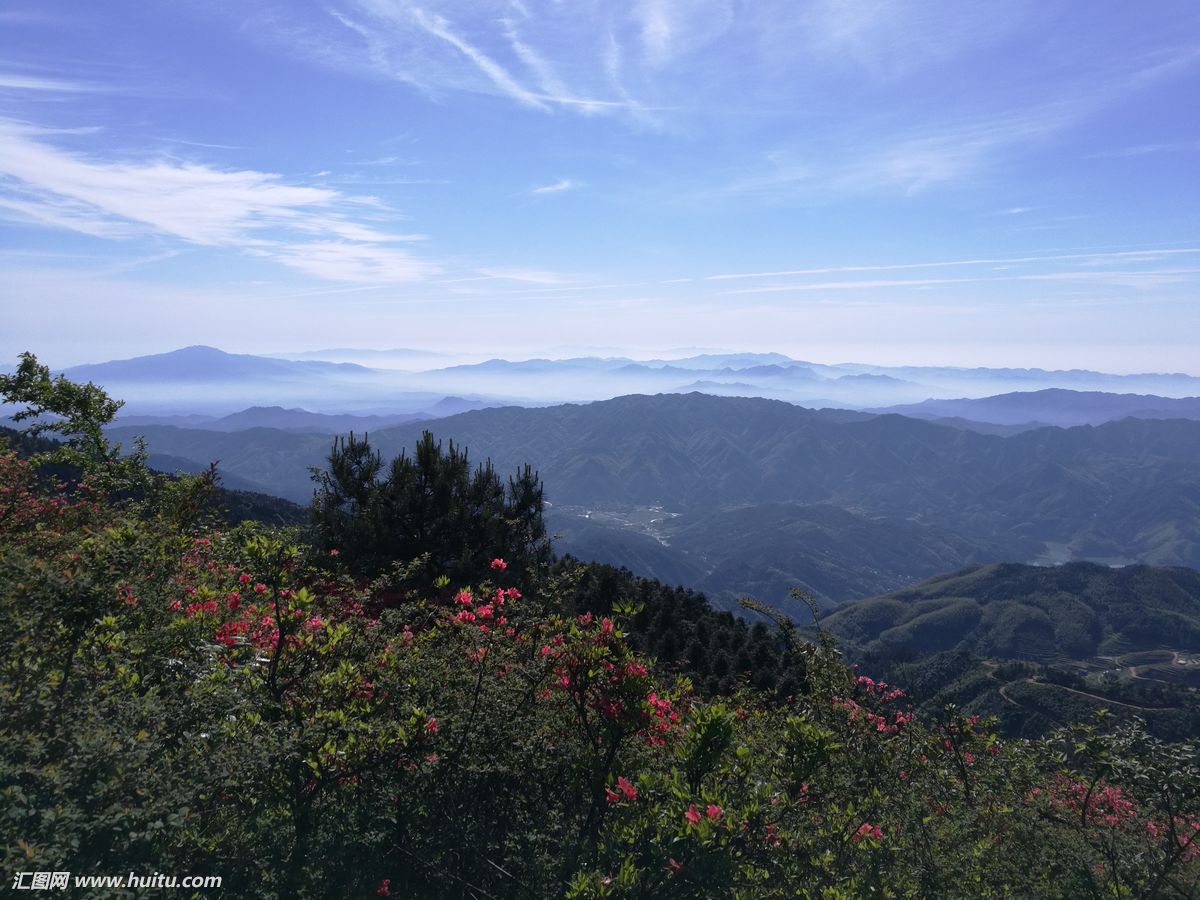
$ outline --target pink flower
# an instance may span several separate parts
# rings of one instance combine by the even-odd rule
[[[251,580],[251,576],[246,573],[241,573],[238,577],[239,582],[243,584],[249,583]]]
[[[253,590],[258,594],[262,594],[266,593],[268,589],[266,585],[262,583],[255,583]]]
[[[693,803],[684,814],[685,819],[692,825],[698,825],[701,820],[701,815]]]
[[[390,887],[390,879],[383,879],[380,884],[376,892],[378,896],[391,896]]]
[[[617,781],[617,788],[630,800],[635,800],[638,795],[637,789],[626,778],[618,776]]]
[[[615,804],[619,802],[622,796],[618,792],[606,787],[605,792],[606,799],[609,804]]]
[[[430,717],[425,724],[424,729],[427,734],[434,735],[438,734],[439,728],[438,720],[434,717]]]
[[[339,556],[339,550],[335,548],[329,551],[329,556],[334,557]]]
[[[490,561],[490,568],[494,570],[502,571],[507,569],[507,563],[501,558],[496,558]]]
[[[717,820],[721,818],[723,814],[723,808],[716,804],[710,804],[706,810],[706,814],[710,819]]]

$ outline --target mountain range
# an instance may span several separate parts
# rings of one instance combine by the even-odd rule
[[[424,429],[469,448],[473,459],[491,458],[502,473],[532,462],[547,485],[548,520],[564,536],[559,551],[636,567],[641,573],[702,588],[719,603],[730,604],[740,592],[756,592],[767,602],[786,603],[786,588],[799,584],[830,603],[879,594],[970,563],[1000,560],[1047,563],[1078,559],[1200,566],[1200,421],[1130,419],[1073,428],[1039,428],[1007,436],[983,434],[892,414],[879,415],[843,410],[814,410],[757,398],[724,398],[697,394],[630,396],[590,404],[476,410],[429,423],[412,422],[371,432],[371,442],[388,458],[413,447]],[[310,467],[321,466],[330,448],[329,436],[262,428],[228,433],[167,426],[113,428],[120,441],[144,433],[152,450],[200,462],[221,459],[221,468],[261,491],[304,502],[311,496]]]
[[[978,399],[992,395],[1056,390],[1150,395],[1137,405],[1090,412],[1083,417],[1087,423],[1147,411],[1175,415],[1180,406],[1166,408],[1157,400],[1200,395],[1200,378],[1176,373],[1119,375],[1082,370],[1064,370],[879,366],[854,363],[828,364],[793,359],[778,353],[703,353],[671,359],[634,359],[623,356],[587,356],[459,363],[460,358],[415,350],[368,351],[345,348],[268,357],[227,353],[211,347],[196,346],[158,354],[64,369],[69,378],[94,381],[128,402],[128,414],[155,416],[197,414],[219,417],[253,406],[292,406],[327,414],[381,415],[420,414],[444,396],[458,396],[483,405],[539,405],[600,400],[635,393],[686,393],[696,389],[716,395],[764,397],[811,407],[893,408],[947,398]],[[995,424],[1009,423],[1082,424],[1052,402],[1024,413],[1010,409],[997,421],[999,404],[977,408],[984,419],[953,406],[907,409],[907,413],[926,418],[958,418]]]
[[[365,433],[407,422],[424,421],[475,409],[486,408],[487,404],[456,397],[444,397],[418,413],[402,413],[385,415],[321,414],[298,408],[270,407],[252,407],[224,416],[218,417],[195,414],[179,416],[171,415],[120,415],[117,420],[118,425],[131,426],[163,425],[198,428],[206,430],[227,432],[247,430],[253,428],[270,428],[293,432],[325,434]]]

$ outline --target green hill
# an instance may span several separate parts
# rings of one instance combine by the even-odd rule
[[[1200,730],[1200,726],[1200,571],[1175,567],[1131,566],[1117,569],[1086,563],[1072,563],[1051,568],[1009,564],[979,566],[947,574],[885,596],[846,603],[824,619],[822,623],[869,673],[907,685],[918,704],[931,714],[950,703],[977,714],[998,716],[1006,733],[1035,735],[1106,709],[1117,719],[1139,718],[1161,737],[1185,740]]]
[[[1137,565],[1117,569],[1083,562],[1051,567],[1005,564],[978,566],[939,577],[882,597],[847,603],[824,619],[824,626],[841,638],[872,653],[886,656],[960,648],[984,657],[1046,661],[1080,659],[1168,647],[1189,652],[1200,651],[1200,572],[1184,568]]]

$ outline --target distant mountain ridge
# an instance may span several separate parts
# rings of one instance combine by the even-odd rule
[[[1126,417],[1163,419],[1168,418],[1200,419],[1200,397],[1170,398],[1153,395],[1123,394],[1050,388],[1031,392],[1014,392],[982,398],[932,399],[917,403],[870,410],[879,413],[893,413],[923,419],[959,418],[976,422],[1004,425],[1044,424],[1061,426],[1096,425]]]
[[[255,378],[287,378],[314,374],[347,376],[366,375],[371,370],[356,364],[319,361],[296,361],[243,354],[234,354],[204,345],[195,345],[168,352],[100,363],[72,366],[63,371],[72,380],[112,381],[147,380],[213,381]]]
[[[223,415],[251,406],[297,406],[332,414],[388,414],[419,413],[442,396],[463,396],[490,405],[536,405],[603,400],[625,395],[688,391],[694,386],[715,395],[759,396],[805,406],[832,406],[857,409],[903,409],[918,417],[976,419],[952,408],[941,412],[912,406],[934,398],[980,398],[1022,390],[1060,389],[1087,392],[1131,392],[1160,397],[1200,396],[1200,378],[1178,373],[1121,375],[1083,370],[1002,369],[925,366],[885,366],[856,363],[830,364],[794,359],[779,353],[705,353],[673,359],[634,359],[622,356],[581,356],[566,358],[493,359],[456,365],[458,359],[416,350],[356,351],[348,348],[266,356],[226,353],[211,347],[196,346],[154,355],[72,367],[67,376],[95,381],[127,401],[138,413]],[[1074,419],[1031,416],[1024,421],[1083,424]],[[1160,404],[1152,403],[1139,411],[1157,417]]]
[[[321,434],[367,433],[406,422],[425,421],[474,409],[487,408],[488,404],[456,397],[445,397],[418,413],[401,413],[386,415],[322,414],[298,408],[270,407],[252,407],[221,417],[197,415],[171,416],[135,415],[118,417],[115,424],[122,427],[157,426],[173,426],[223,432],[241,431],[253,428],[267,428],[293,432]]]

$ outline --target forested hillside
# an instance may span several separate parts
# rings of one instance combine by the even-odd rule
[[[1007,564],[980,566],[942,576],[883,597],[848,603],[821,620],[851,655],[872,672],[902,680],[927,709],[939,709],[950,701],[973,713],[998,715],[1007,733],[1038,734],[1106,708],[1118,719],[1141,718],[1156,734],[1186,740],[1200,733],[1200,706],[1195,689],[1200,686],[1200,572],[1190,569],[1141,566],[1114,568],[1074,562],[1053,568]]]

